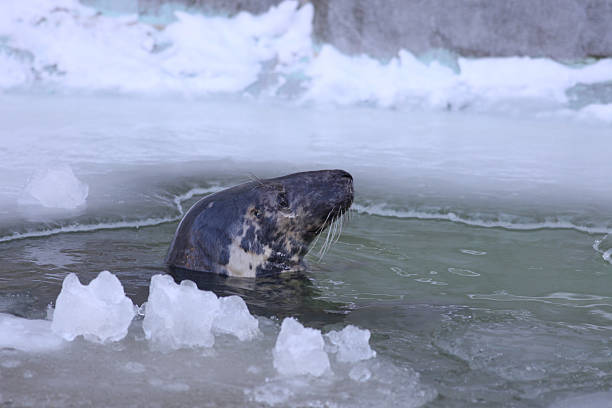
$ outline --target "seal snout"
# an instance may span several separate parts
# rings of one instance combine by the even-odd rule
[[[351,174],[343,170],[330,170],[328,174],[328,179],[326,185],[326,192],[329,196],[332,202],[332,206],[336,207],[336,211],[339,215],[348,209],[352,205],[354,193],[353,182],[353,178]]]
[[[337,172],[339,177],[341,178],[345,178],[349,179],[351,183],[353,182],[353,178],[351,174],[343,170],[338,170],[340,169],[333,171]]]
[[[343,183],[344,196],[340,203],[340,213],[344,213],[352,204],[354,196],[353,178],[351,174],[343,170],[334,170],[337,172],[337,176],[340,180],[340,183]]]

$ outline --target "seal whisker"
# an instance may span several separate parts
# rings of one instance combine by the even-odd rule
[[[328,224],[327,223],[331,214],[332,214],[335,208],[335,207],[330,210],[320,228],[315,232],[316,236],[316,240],[312,243],[311,247],[307,253],[308,254],[313,250],[322,234],[320,234],[323,230]],[[319,261],[322,259],[322,252],[325,246],[325,242],[324,242],[318,253]]]
[[[325,240],[320,249],[318,254],[320,262],[334,243],[338,242],[344,227],[345,219],[348,219],[349,215],[347,210],[342,210],[334,216],[333,216],[331,221],[327,222],[327,218],[324,225],[328,225],[328,232]],[[318,239],[314,241],[316,245]],[[332,212],[336,209],[334,208]]]
[[[328,230],[326,238],[319,252],[319,261],[321,261],[327,251],[329,240],[330,236],[331,228],[328,228]]]
[[[330,239],[326,247],[326,249],[324,255],[325,256],[331,247],[332,246],[335,234],[335,223],[332,227]]]
[[[336,216],[332,216],[332,218],[329,222],[328,233],[323,247],[323,251],[320,257],[320,260],[324,257],[329,250],[333,242],[336,230],[335,226]],[[335,206],[332,210],[332,212],[335,211]]]
[[[321,226],[316,232],[318,234],[323,231],[326,226],[328,225],[327,223],[331,214],[332,214],[335,208],[335,207],[331,209]]]
[[[334,222],[333,240],[330,246],[336,242],[337,242],[338,239],[340,235],[340,229],[341,217],[337,217]]]
[[[325,256],[329,249],[333,240],[334,232],[333,225],[334,227],[334,219],[332,216],[328,229],[328,234],[326,238],[325,247],[325,249],[323,253],[323,256]]]
[[[322,257],[326,242],[327,242],[327,237],[322,243],[317,254],[318,260],[321,261]],[[329,230],[328,233],[329,235]]]
[[[326,253],[329,250],[334,241],[336,233],[336,228],[337,224],[336,223],[336,219],[334,219],[331,224],[330,226],[331,234],[330,239],[328,245],[326,249]]]
[[[332,235],[332,239],[330,242],[329,247],[330,247],[338,241],[341,231],[341,217],[336,217],[334,221],[334,223]]]
[[[338,218],[338,222],[339,226],[338,227],[338,231],[334,244],[337,243],[342,233],[343,225],[344,214],[343,214],[339,217]]]
[[[321,236],[321,234],[317,232],[317,234],[315,240],[310,247],[307,252],[306,255],[310,254],[315,247],[318,241]]]

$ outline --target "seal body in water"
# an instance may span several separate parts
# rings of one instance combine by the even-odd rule
[[[272,179],[256,180],[227,189],[205,197],[191,207],[180,222],[169,250],[166,262],[169,267],[241,277],[253,277],[287,271],[298,271],[304,269],[303,258],[312,242],[320,233],[348,210],[353,200],[353,180],[350,174],[342,170],[323,170],[297,173]]]

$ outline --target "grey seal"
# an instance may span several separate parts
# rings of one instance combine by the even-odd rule
[[[322,170],[297,173],[270,179],[258,179],[212,194],[200,200],[189,209],[179,224],[166,259],[166,264],[171,268],[178,268],[199,272],[210,272],[228,276],[255,277],[289,271],[299,271],[305,268],[303,259],[313,241],[321,232],[344,214],[352,205],[354,192],[352,175],[342,170]]]

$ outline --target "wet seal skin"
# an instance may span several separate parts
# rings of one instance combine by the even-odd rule
[[[304,256],[316,237],[349,209],[353,201],[353,180],[350,174],[342,170],[322,170],[297,173],[270,179],[256,180],[224,190],[201,199],[188,211],[180,222],[169,250],[166,262],[169,267],[201,272],[212,272],[222,275],[242,277],[253,277],[304,270]]]

